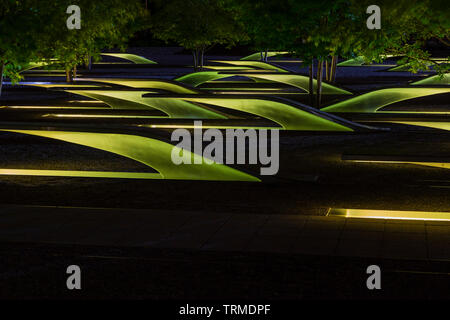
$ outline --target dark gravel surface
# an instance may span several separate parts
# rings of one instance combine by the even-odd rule
[[[215,300],[233,299],[239,301],[254,299],[269,301],[311,299],[449,299],[450,295],[448,289],[450,282],[448,263],[429,263],[406,260],[402,261],[292,255],[222,252],[195,252],[179,250],[129,249],[94,247],[57,246],[25,244],[17,245],[1,244],[2,262],[0,269],[0,298],[41,299],[170,299],[192,301],[196,299]],[[382,290],[368,291],[366,285],[366,268],[375,262],[382,269]],[[82,290],[70,291],[66,289],[66,268],[71,264],[79,265],[82,270]]]

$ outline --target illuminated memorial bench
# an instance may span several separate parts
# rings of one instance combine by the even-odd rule
[[[342,67],[360,67],[362,66],[367,67],[386,67],[397,66],[397,64],[389,65],[391,64],[367,64],[363,56],[357,56],[357,57],[349,59],[336,64],[338,65],[335,66]],[[396,56],[390,55],[385,55],[384,54],[383,59],[395,57]]]
[[[82,78],[83,81],[97,82],[101,83],[117,85],[125,87],[133,88],[148,89],[161,89],[169,92],[181,94],[196,94],[201,93],[201,91],[178,82],[170,80],[160,79],[120,79],[98,78]]]
[[[244,57],[239,60],[248,61],[256,61],[261,60],[261,52],[258,52]],[[289,52],[285,51],[268,51],[267,54],[267,58],[272,57],[289,54]],[[263,54],[264,56],[264,53]]]
[[[403,64],[389,68],[387,71],[394,72],[409,72],[409,69],[411,64],[409,63],[405,63]],[[436,62],[438,64],[447,63],[448,63],[448,60],[444,58],[431,58],[431,60],[435,61],[435,63],[432,62],[427,62],[425,63],[427,67],[433,66]]]
[[[258,61],[250,61],[234,60],[236,61],[230,60],[209,60],[212,62],[224,64],[229,64],[234,66],[245,67],[250,67],[263,70],[279,72],[285,73],[289,73],[290,71],[279,66],[276,66],[272,64],[266,62]]]
[[[112,133],[84,132],[39,130],[26,130],[0,129],[0,131],[36,136],[64,141],[105,151],[137,161],[157,171],[157,173],[139,172],[84,171],[54,170],[21,169],[7,168],[0,169],[0,175],[50,176],[71,177],[104,178],[154,179],[191,180],[226,181],[236,181],[259,182],[258,178],[226,165],[216,163],[206,164],[203,157],[185,150],[182,151],[193,159],[197,159],[200,164],[192,165],[183,164],[177,165],[172,162],[171,155],[174,149],[181,149],[169,143],[156,139],[136,135]]]
[[[104,102],[112,108],[122,110],[139,110],[153,108],[161,111],[171,118],[204,119],[226,119],[226,117],[218,113],[180,99],[173,99],[171,103],[167,103],[168,100],[163,98],[156,98],[151,101],[147,98],[143,98],[143,95],[152,92],[147,90],[138,91],[116,90],[65,90],[68,92],[75,94],[84,96]]]
[[[377,90],[360,95],[323,108],[320,110],[327,112],[348,113],[374,113],[379,112],[394,113],[398,111],[383,111],[382,108],[391,104],[402,101],[422,97],[439,94],[448,93],[450,92],[450,88],[407,87],[405,88],[390,88]],[[408,111],[401,111],[406,113]]]
[[[450,85],[450,73],[446,73],[442,76],[438,75],[433,75],[417,81],[414,82],[410,84],[412,85],[420,85],[433,86],[438,85],[436,86],[446,85]]]
[[[157,64],[156,62],[140,56],[132,54],[124,53],[101,53],[102,56],[107,56],[121,59],[129,61],[135,64]]]
[[[269,73],[239,72],[233,73],[229,72],[208,71],[204,72],[199,72],[187,74],[176,79],[179,82],[196,87],[204,83],[216,80],[223,79],[235,76],[239,76],[246,77],[257,82],[259,80],[285,84],[300,89],[305,92],[309,92],[309,77],[297,74],[287,73]],[[339,94],[351,95],[352,93],[348,91],[329,84],[324,82],[322,84],[322,94],[330,94],[341,95]],[[314,78],[313,87],[315,89],[317,85],[317,80]]]
[[[258,98],[242,96],[222,96],[214,95],[202,96],[198,95],[170,96],[164,96],[146,91],[84,90],[66,90],[70,92],[102,101],[115,109],[139,110],[153,108],[163,112],[170,118],[187,119],[225,119],[235,118],[212,108],[215,106],[244,112],[270,120],[278,124],[285,130],[330,131],[353,131],[357,125],[343,119],[332,116],[307,106],[295,102],[272,98]],[[222,125],[227,126],[226,121]]]

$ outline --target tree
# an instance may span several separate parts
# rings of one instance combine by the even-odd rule
[[[38,49],[36,42],[42,32],[40,27],[41,17],[45,22],[48,17],[46,10],[42,15],[40,8],[44,8],[44,5],[37,0],[25,0],[21,1],[9,0],[0,1],[0,97],[2,92],[3,76],[9,77],[14,84],[22,78],[19,73],[28,62],[34,59]]]
[[[151,19],[151,29],[155,37],[168,42],[173,41],[187,49],[192,51],[194,66],[195,71],[198,67],[202,68],[204,63],[204,53],[214,45],[220,44],[232,46],[244,37],[244,33],[233,17],[233,11],[226,7],[223,0],[160,0],[153,3],[153,13]]]
[[[56,2],[51,0],[4,0],[0,4],[0,95],[3,82],[3,76],[8,76],[14,84],[22,78],[19,73],[31,62],[37,62],[44,61],[61,64],[65,68],[67,81],[72,81],[76,66],[86,62],[90,57],[98,55],[102,49],[114,46],[123,46],[127,39],[137,30],[144,27],[146,12],[143,8],[140,0],[129,0],[125,1],[117,0],[60,0]],[[66,23],[68,16],[66,12],[67,7],[74,4],[81,8],[81,18],[82,22],[80,30],[68,30]]]
[[[345,20],[337,29],[337,33],[344,31],[349,36],[341,40],[341,45],[346,48],[346,52],[352,52],[356,55],[364,56],[368,63],[374,61],[379,62],[389,55],[396,56],[403,56],[399,63],[407,63],[410,71],[427,70],[431,66],[441,75],[449,70],[449,64],[438,64],[426,49],[426,42],[430,39],[436,39],[445,45],[449,47],[450,21],[450,16],[447,9],[448,1],[436,0],[403,0],[391,1],[381,0],[377,2],[381,10],[381,30],[369,30],[360,27],[368,17],[365,10],[371,2],[364,0],[351,0],[348,13],[349,19]]]
[[[336,75],[337,56],[364,55],[368,61],[380,61],[387,55],[404,55],[402,62],[407,62],[411,71],[415,72],[420,69],[426,69],[431,65],[441,74],[449,69],[449,64],[438,64],[424,48],[426,40],[435,38],[448,46],[450,17],[446,8],[447,2],[442,0],[381,0],[377,2],[381,9],[382,26],[380,30],[369,30],[366,26],[366,21],[369,16],[366,12],[367,8],[373,2],[368,0],[280,0],[275,2],[271,0],[241,0],[240,8],[238,17],[245,22],[247,31],[258,44],[261,39],[267,39],[273,49],[288,50],[295,56],[300,57],[304,60],[304,64],[309,66],[311,106],[313,103],[313,64],[317,60],[316,85],[316,106],[320,108],[322,80],[324,73],[328,81],[333,82]]]
[[[243,28],[249,38],[249,42],[257,51],[261,52],[261,60],[267,62],[267,54],[268,50],[275,50],[280,49],[279,35],[283,31],[279,29],[284,25],[279,22],[286,17],[287,12],[285,10],[286,8],[282,1],[276,0],[262,0],[258,1],[250,0],[227,0],[226,5],[234,9],[236,22]]]
[[[144,27],[143,23],[146,12],[139,0],[129,0],[125,1],[117,0],[61,0],[52,8],[53,16],[52,23],[45,25],[45,35],[39,38],[39,56],[43,59],[56,59],[64,68],[66,72],[66,81],[71,82],[76,75],[77,65],[88,65],[91,57],[97,57],[102,49],[114,47],[123,47],[126,42],[135,32]],[[69,16],[66,13],[66,8],[70,5],[78,5],[81,10],[81,28],[70,30],[66,27],[66,21]]]
[[[332,37],[337,36],[334,31],[335,25],[339,23],[348,2],[344,0],[306,0],[302,1],[288,0],[230,0],[237,9],[237,17],[245,27],[253,43],[260,49],[267,48],[288,51],[293,55],[303,59],[303,65],[309,66],[310,88],[310,103],[314,106],[314,72],[313,67],[315,59],[317,62],[316,106],[321,104],[322,79],[325,74],[328,81],[333,81],[335,75],[337,55],[341,49],[338,43],[331,41]]]

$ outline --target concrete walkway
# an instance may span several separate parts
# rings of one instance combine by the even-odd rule
[[[353,219],[337,217],[289,215],[228,214],[142,210],[15,206],[0,206],[0,242],[20,242],[115,246],[129,246],[221,251],[256,252],[344,256],[423,260],[450,260],[450,222],[371,219]]]

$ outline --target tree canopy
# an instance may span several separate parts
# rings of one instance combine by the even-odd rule
[[[203,66],[203,56],[204,52],[214,45],[219,44],[230,46],[234,45],[243,38],[244,34],[234,18],[234,13],[230,7],[226,6],[224,1],[220,0],[163,0],[153,2],[151,21],[151,30],[156,37],[167,42],[172,41],[189,50],[192,50],[194,59],[194,67]]]

